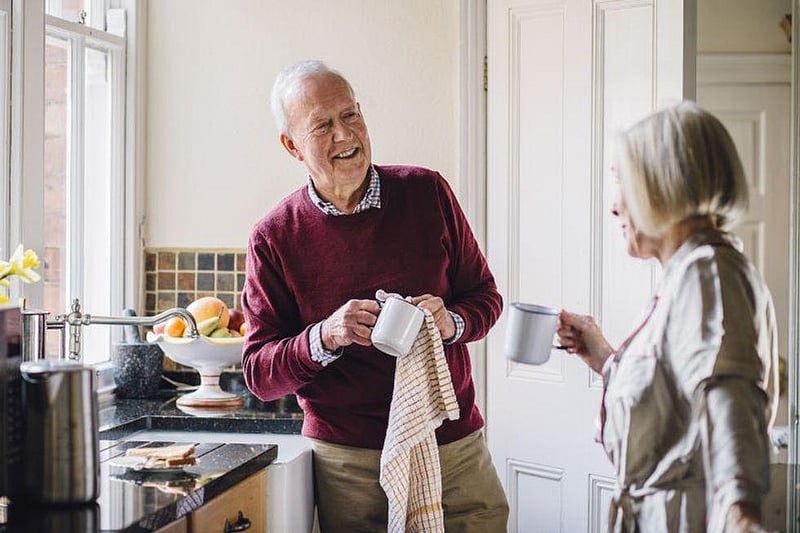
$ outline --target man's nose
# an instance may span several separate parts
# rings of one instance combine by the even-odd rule
[[[333,138],[334,142],[340,142],[348,140],[352,138],[353,134],[352,130],[345,124],[339,121],[334,121],[333,128]]]

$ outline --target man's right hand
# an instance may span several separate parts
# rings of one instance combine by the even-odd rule
[[[349,301],[324,320],[321,327],[321,334],[323,346],[326,350],[333,351],[337,349],[354,343],[364,346],[371,346],[371,328],[376,322],[381,308],[375,300],[353,300]]]

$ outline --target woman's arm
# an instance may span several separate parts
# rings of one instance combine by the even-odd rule
[[[703,415],[700,419],[700,431],[706,482],[709,488],[708,517],[709,531],[723,531],[752,532],[764,531],[760,524],[760,513],[762,498],[769,488],[769,457],[766,414],[767,408],[767,397],[756,383],[739,377],[717,377],[697,391],[695,410]]]

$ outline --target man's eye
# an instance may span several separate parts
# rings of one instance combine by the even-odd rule
[[[344,120],[351,122],[358,119],[360,114],[354,111],[352,112],[348,112],[344,114]]]
[[[322,134],[327,133],[328,130],[329,132],[330,124],[328,123],[322,123],[324,124],[317,125],[312,131],[313,133],[318,134]]]

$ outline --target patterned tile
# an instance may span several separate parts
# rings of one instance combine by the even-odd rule
[[[234,307],[234,297],[233,293],[218,293],[217,296],[219,298],[230,308]]]
[[[196,276],[195,272],[178,272],[177,277],[177,286],[178,290],[185,291],[189,291],[193,292],[196,288]]]
[[[231,273],[217,273],[216,278],[216,291],[233,291],[235,283],[235,275]]]
[[[211,253],[199,253],[198,256],[198,270],[214,270],[215,266],[215,254]]]
[[[226,253],[224,254],[217,254],[217,271],[235,271],[235,254],[231,253]]]
[[[157,263],[157,255],[154,253],[145,253],[145,270],[153,273],[156,269]]]
[[[175,266],[175,252],[158,252],[158,267],[159,271],[174,270]]]
[[[157,276],[158,280],[158,291],[170,290],[174,290],[176,287],[176,276],[175,271],[159,271]]]
[[[180,252],[178,255],[178,270],[195,270],[196,262],[196,254],[193,252]]]
[[[196,286],[197,290],[209,291],[213,291],[215,289],[214,280],[214,273],[207,273],[203,272],[197,274],[197,282]]]

